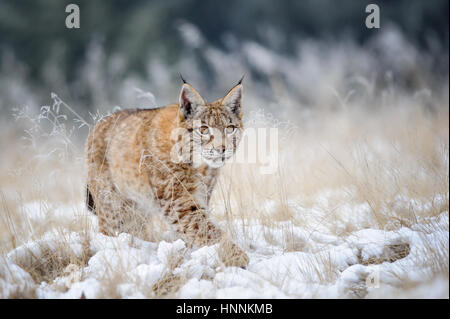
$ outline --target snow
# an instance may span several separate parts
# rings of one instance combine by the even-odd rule
[[[246,269],[225,266],[221,261],[217,251],[218,245],[190,248],[181,238],[158,242],[147,242],[124,233],[116,237],[109,237],[96,232],[95,217],[80,207],[73,208],[64,206],[49,210],[52,214],[43,214],[42,204],[34,202],[25,204],[23,209],[32,220],[46,220],[50,218],[75,219],[84,213],[93,226],[83,233],[60,229],[47,232],[37,240],[26,243],[12,250],[0,260],[0,298],[12,297],[18,291],[33,290],[37,298],[102,298],[113,288],[115,297],[128,298],[153,298],[152,286],[166,275],[175,275],[182,279],[174,297],[186,298],[377,298],[389,296],[426,297],[448,297],[448,277],[436,276],[436,257],[448,259],[449,225],[449,215],[447,210],[435,216],[419,218],[416,224],[391,230],[372,228],[374,217],[366,203],[341,204],[331,212],[339,217],[332,223],[324,221],[324,216],[329,216],[332,203],[333,192],[325,192],[317,195],[314,207],[308,207],[299,199],[290,199],[287,204],[293,212],[310,220],[306,227],[290,221],[275,221],[268,225],[256,219],[238,219],[227,226],[234,230],[233,239],[249,254],[250,262]],[[68,264],[60,276],[49,282],[34,283],[32,276],[25,269],[49,250],[55,252],[63,247],[76,257],[81,258],[87,242],[90,257],[85,265]],[[445,195],[427,201],[398,196],[391,209],[395,210],[407,207],[417,210],[428,210],[445,202]],[[272,199],[260,206],[263,213],[273,214],[279,207]],[[395,246],[409,251],[404,257],[395,257]],[[295,242],[294,249],[285,249],[290,241]],[[406,284],[414,288],[407,290],[403,289]],[[227,225],[221,221],[220,226],[225,229]],[[220,207],[214,207],[220,216]]]
[[[29,286],[33,286],[31,275],[18,266],[7,259],[8,260],[3,260],[0,264],[0,296],[9,296],[14,295],[16,291],[23,291]]]

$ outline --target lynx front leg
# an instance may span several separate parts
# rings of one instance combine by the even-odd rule
[[[167,216],[169,220],[176,228],[179,233],[181,233],[190,244],[195,244],[200,246],[211,245],[219,243],[219,256],[226,266],[230,266],[245,267],[248,263],[249,259],[244,251],[226,237],[221,230],[210,221],[206,214],[206,210],[197,206],[194,202],[187,200],[184,205],[181,205],[177,207],[171,207],[167,212]]]

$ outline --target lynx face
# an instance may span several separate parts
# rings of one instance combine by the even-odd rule
[[[179,103],[181,112],[180,125],[185,128],[190,133],[191,153],[194,164],[198,164],[205,163],[211,167],[216,168],[223,166],[226,160],[230,159],[236,150],[242,135],[242,117],[241,110],[242,86],[239,82],[224,98],[211,103],[206,103],[194,88],[188,84],[184,84],[181,91]]]

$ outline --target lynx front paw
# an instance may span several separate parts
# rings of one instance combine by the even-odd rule
[[[219,256],[221,260],[227,267],[232,267],[230,266],[245,268],[249,262],[249,258],[245,252],[239,247],[233,243],[228,241],[224,241],[220,243],[219,250]]]

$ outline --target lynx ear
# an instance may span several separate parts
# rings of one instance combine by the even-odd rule
[[[184,83],[181,90],[179,99],[179,103],[180,109],[185,119],[187,118],[196,111],[197,106],[201,105],[205,105],[205,102],[198,92],[190,85],[186,83]]]
[[[226,107],[229,111],[235,114],[240,116],[241,114],[241,104],[243,92],[243,87],[240,81],[236,86],[232,88],[229,92],[222,100],[221,104]]]

